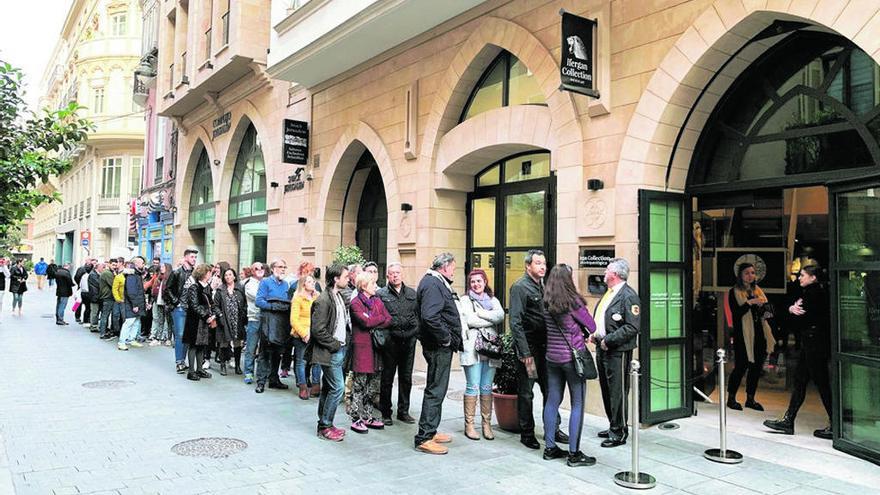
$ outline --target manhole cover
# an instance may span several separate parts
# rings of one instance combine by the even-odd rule
[[[137,382],[126,380],[100,380],[102,381],[87,382],[82,384],[83,387],[93,389],[115,389],[127,387],[134,385]]]
[[[427,384],[426,383],[426,378],[421,376],[416,375],[412,377],[412,381],[413,385],[418,386]]]
[[[209,438],[201,438],[178,443],[171,448],[172,452],[181,456],[219,458],[225,458],[247,448],[247,443],[241,440],[232,438],[213,437]]]
[[[676,430],[680,428],[680,426],[676,423],[668,422],[670,423],[664,423],[659,425],[658,428],[662,430]]]
[[[455,390],[448,393],[447,396],[448,399],[458,401],[463,401],[464,391],[460,390]]]

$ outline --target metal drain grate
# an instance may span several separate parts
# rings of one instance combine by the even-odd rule
[[[455,390],[448,393],[447,396],[448,399],[458,401],[463,401],[464,391],[462,390]]]
[[[219,437],[212,437],[208,438],[201,438],[185,441],[174,445],[170,450],[177,455],[193,457],[226,458],[243,450],[248,447],[247,443],[239,439]]]
[[[82,383],[83,388],[98,389],[116,389],[123,388],[135,385],[136,382],[128,380],[100,380],[102,381],[97,381]]]

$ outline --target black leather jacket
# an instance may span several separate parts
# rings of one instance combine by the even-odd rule
[[[166,311],[169,311],[177,307],[181,299],[186,281],[192,275],[192,268],[187,269],[184,265],[172,271],[165,285],[163,296],[163,300],[166,306]]]
[[[544,315],[543,288],[541,284],[533,280],[529,275],[525,274],[511,286],[509,306],[510,314],[510,328],[514,341],[517,357],[521,358],[533,356],[534,353],[544,352],[547,333]]]
[[[377,291],[377,294],[381,299],[392,318],[391,324],[388,328],[393,338],[406,339],[412,338],[417,336],[419,332],[419,323],[417,295],[415,290],[402,283],[400,292],[392,289],[389,284]]]

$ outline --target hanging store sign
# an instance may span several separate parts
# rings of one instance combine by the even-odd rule
[[[213,120],[213,127],[212,140],[223,134],[229,131],[231,127],[231,112],[227,112],[219,117]]]
[[[303,121],[284,119],[283,134],[283,162],[298,165],[306,165],[308,156],[308,123]]]
[[[294,191],[301,190],[304,188],[304,182],[303,175],[304,167],[297,167],[293,175],[288,176],[288,183],[284,187],[284,192],[286,193]]]
[[[561,83],[560,90],[566,90],[597,98],[599,94],[595,86],[595,66],[597,21],[580,17],[561,10],[562,51],[560,67]]]

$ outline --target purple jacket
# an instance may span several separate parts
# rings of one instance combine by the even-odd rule
[[[551,316],[548,311],[543,311],[547,329],[547,343],[546,360],[556,363],[567,363],[571,361],[572,357],[568,343],[564,339],[563,335],[575,350],[586,350],[585,336],[582,327],[592,334],[596,329],[596,323],[584,306],[579,307],[563,315]],[[563,325],[561,334],[557,324],[557,320]]]
[[[351,301],[350,310],[352,326],[352,372],[373,373],[379,370],[379,362],[374,353],[370,330],[374,328],[387,328],[391,322],[391,317],[378,295],[368,298],[362,292]]]

